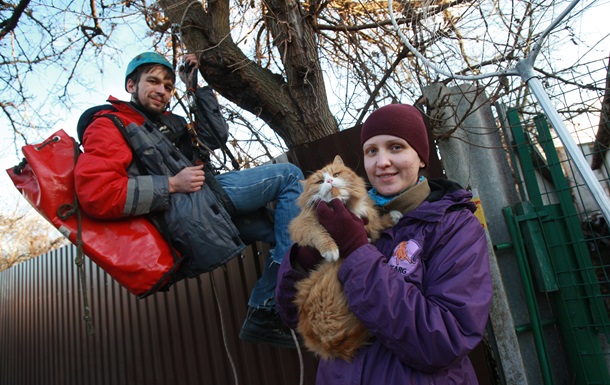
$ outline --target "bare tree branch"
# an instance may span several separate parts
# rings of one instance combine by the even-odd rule
[[[2,40],[5,36],[13,31],[17,26],[20,18],[27,8],[31,0],[21,0],[16,6],[12,7],[13,11],[12,16],[4,20],[0,21],[0,40]],[[5,8],[11,7],[10,5],[3,2],[0,7]]]

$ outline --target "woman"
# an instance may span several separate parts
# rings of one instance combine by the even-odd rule
[[[382,211],[399,210],[404,214],[397,224],[386,230],[374,245],[368,243],[362,220],[348,211],[339,200],[318,204],[318,219],[338,244],[344,262],[337,277],[343,283],[350,308],[374,336],[350,363],[340,359],[320,360],[316,384],[477,384],[476,374],[467,356],[480,342],[488,319],[492,290],[486,237],[482,225],[473,214],[475,206],[471,201],[471,194],[455,183],[445,180],[428,180],[418,174],[427,164],[429,151],[426,127],[419,111],[411,105],[393,104],[374,111],[363,124],[361,136],[366,173],[373,188],[368,192]],[[284,258],[279,273],[276,294],[278,310],[285,323],[294,329],[299,321],[293,301],[295,293],[294,284],[322,259],[315,249],[293,245],[288,258]]]

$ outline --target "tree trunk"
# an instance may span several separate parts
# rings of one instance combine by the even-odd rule
[[[606,84],[601,110],[599,124],[594,144],[595,144],[593,155],[591,163],[591,168],[596,171],[602,167],[607,152],[610,147],[610,65],[606,70]]]
[[[298,1],[269,1],[270,12],[266,17],[271,26],[275,44],[281,52],[286,74],[286,78],[260,66],[248,58],[234,42],[230,34],[229,9],[230,0],[209,0],[205,9],[198,3],[179,2],[174,0],[161,0],[160,3],[171,24],[181,25],[182,39],[188,51],[198,54],[201,73],[206,82],[227,99],[264,120],[285,142],[289,148],[327,136],[338,131],[338,125],[329,108],[321,69],[315,42],[315,35],[309,18],[302,16]]]

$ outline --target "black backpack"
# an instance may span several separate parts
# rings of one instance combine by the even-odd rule
[[[92,107],[84,111],[81,115],[77,123],[77,134],[79,143],[82,143],[83,139],[84,133],[87,128],[91,123],[95,114],[101,111],[117,111],[115,107],[109,104],[101,105]]]
[[[196,88],[195,95],[196,110],[194,111],[196,120],[196,131],[200,140],[208,147],[213,150],[223,148],[228,140],[229,132],[228,126],[221,112],[219,103],[212,88],[208,86]]]
[[[236,171],[240,168],[239,164],[228,148],[226,144],[229,135],[228,126],[221,112],[218,100],[211,86],[197,87],[194,93],[190,89],[189,92],[194,99],[194,105],[190,108],[195,117],[195,130],[200,141],[207,147],[212,150],[221,149],[225,157],[225,164],[227,155],[231,160],[232,166]]]

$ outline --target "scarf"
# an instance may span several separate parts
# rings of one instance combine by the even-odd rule
[[[404,214],[415,209],[427,198],[431,191],[427,180],[424,176],[420,176],[416,185],[409,188],[396,195],[387,197],[379,194],[375,188],[369,189],[369,195],[374,202],[376,206],[378,206],[382,212],[389,212],[393,210],[398,210]]]

